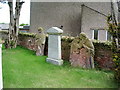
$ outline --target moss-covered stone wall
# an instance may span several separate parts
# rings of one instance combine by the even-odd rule
[[[95,67],[99,68],[108,69],[112,69],[114,66],[112,59],[112,52],[111,47],[112,43],[107,41],[108,42],[94,41],[93,42],[95,49],[95,54],[94,59],[95,63]],[[36,46],[35,42],[36,38],[34,37],[36,37],[35,33],[19,33],[18,45],[25,47],[31,50],[34,50],[35,51],[37,46]],[[74,40],[74,37],[62,36],[62,59],[65,60],[69,61],[70,53],[71,42]],[[0,31],[0,37],[3,37],[1,38],[6,39],[8,32],[6,31]],[[45,51],[44,53],[47,57],[48,45],[48,37],[46,36],[45,48],[44,51]]]

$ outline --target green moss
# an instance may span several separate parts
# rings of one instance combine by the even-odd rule
[[[92,40],[92,41],[94,45],[94,46],[98,46],[99,44],[99,46],[104,48],[104,47],[108,49],[111,49],[112,45],[112,42],[108,41],[102,41],[96,40]],[[66,36],[62,36],[61,40],[66,42],[70,43],[76,38],[74,37]],[[23,36],[30,37],[36,38],[36,33],[27,33],[19,32],[19,36],[22,36],[25,37]],[[1,29],[0,33],[3,33],[8,34],[8,31],[2,31]],[[48,35],[46,35],[46,38],[48,38]]]
[[[25,33],[19,32],[19,36],[22,36],[33,37],[35,38],[36,37],[36,33]]]
[[[8,34],[8,30],[0,30],[0,33],[3,33]]]
[[[74,39],[75,37],[63,36],[62,37],[62,41],[65,41],[71,43]]]
[[[110,41],[104,41],[96,40],[92,40],[93,43],[96,48],[99,46],[99,47],[111,50],[113,49],[111,48],[112,46],[112,42]]]
[[[44,31],[45,30],[41,27],[39,27],[38,30],[38,31],[42,32],[40,31]]]

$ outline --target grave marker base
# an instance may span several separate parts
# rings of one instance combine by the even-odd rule
[[[47,58],[46,61],[53,64],[58,65],[62,65],[63,64],[63,60],[61,59],[58,60],[58,59]]]

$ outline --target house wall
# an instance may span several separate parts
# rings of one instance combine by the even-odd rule
[[[84,6],[83,7],[82,22],[82,24],[81,31],[86,33],[89,38],[92,39],[92,34],[93,34],[92,30],[101,29],[103,28],[103,30],[106,26],[107,28],[107,22],[106,21],[107,17],[99,13],[88,8]],[[99,34],[98,38],[99,36],[99,40],[106,40],[106,36],[105,38],[106,34],[104,31],[99,31],[98,35]]]
[[[40,2],[35,3],[37,2],[32,2],[31,5],[31,17],[30,28],[30,32],[37,32],[37,28],[41,26],[42,27],[46,30],[54,26],[58,26],[63,25],[64,35],[67,35],[73,33],[72,35],[76,35],[80,33],[80,16],[81,12],[80,7],[81,9],[81,4],[75,3],[60,3],[56,2],[52,3],[53,2],[46,3],[48,2],[44,3]],[[73,32],[74,30],[74,34]]]
[[[110,2],[31,2],[31,9],[30,32],[36,33],[38,27],[42,27],[46,30],[54,26],[58,26],[63,25],[63,29],[64,31],[63,35],[70,35],[74,36],[78,35],[81,31],[81,30],[86,32],[89,37],[91,37],[90,31],[89,31],[91,27],[99,26],[103,27],[106,26],[105,23],[105,17],[85,7],[82,16],[82,24],[81,23],[81,5],[84,4],[94,9],[99,11],[100,12],[106,14],[107,16],[109,12],[110,14]],[[82,26],[82,30],[81,27],[81,25]]]

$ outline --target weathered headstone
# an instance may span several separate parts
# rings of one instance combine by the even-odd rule
[[[1,39],[0,40],[0,90],[4,89],[3,88],[3,84],[2,73],[2,43],[3,43]]]
[[[38,32],[36,36],[36,46],[37,44],[36,55],[39,56],[44,55],[44,51],[45,41],[45,36],[43,28],[39,27],[38,30]]]
[[[79,33],[81,34],[75,38],[72,42],[71,45],[70,60],[72,66],[78,66],[84,68],[94,68],[94,59],[93,61],[94,53],[94,47],[92,43],[87,37],[85,34],[86,33],[81,32],[83,33]]]
[[[61,58],[61,35],[63,32],[63,30],[57,27],[53,27],[47,30],[48,36],[48,58],[46,60],[47,62],[57,65],[62,65],[63,64],[63,60]]]

